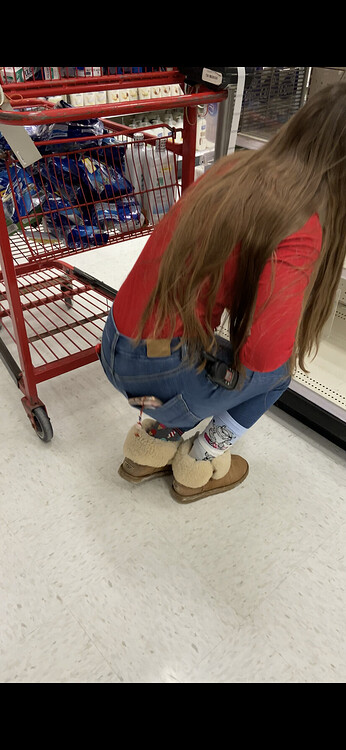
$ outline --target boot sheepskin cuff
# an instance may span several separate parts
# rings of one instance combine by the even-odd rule
[[[220,479],[228,473],[231,463],[231,454],[228,450],[219,456],[211,460],[197,460],[189,455],[193,443],[193,439],[189,439],[180,444],[172,463],[173,474],[176,481],[183,486],[191,488],[199,488],[208,483],[211,478],[216,479]]]
[[[180,441],[168,441],[157,439],[147,434],[150,429],[156,422],[152,419],[148,418],[142,421],[141,427],[137,424],[131,427],[125,439],[123,450],[125,457],[130,459],[140,465],[158,468],[171,463],[177,451]]]

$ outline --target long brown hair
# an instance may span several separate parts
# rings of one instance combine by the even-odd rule
[[[318,345],[323,327],[330,314],[340,278],[346,251],[346,83],[338,83],[324,88],[316,94],[258,151],[241,151],[219,160],[198,183],[190,187],[182,197],[178,223],[161,261],[157,283],[144,311],[139,327],[139,339],[147,320],[153,313],[156,321],[154,336],[158,336],[168,319],[173,333],[177,314],[182,318],[184,330],[182,340],[186,342],[191,359],[213,345],[212,312],[226,261],[240,242],[236,282],[227,308],[229,315],[229,335],[233,346],[236,366],[240,369],[239,352],[248,335],[255,307],[259,279],[266,263],[270,258],[275,275],[275,250],[281,241],[302,226],[314,212],[318,211],[323,229],[322,249],[306,291],[291,362],[291,372],[297,361],[305,372],[304,358]],[[207,284],[208,299],[203,326],[196,313],[196,303]]]

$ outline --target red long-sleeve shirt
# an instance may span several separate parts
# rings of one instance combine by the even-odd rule
[[[322,241],[322,230],[318,215],[314,213],[301,229],[283,240],[276,249],[275,279],[272,290],[272,262],[268,260],[260,277],[255,312],[250,333],[240,352],[240,362],[251,370],[262,372],[272,371],[286,362],[292,354],[298,324],[302,308],[303,297],[316,261],[320,253]],[[174,231],[179,210],[179,202],[170,211],[158,225],[150,236],[138,259],[119,290],[114,302],[113,311],[115,322],[120,333],[131,338],[135,338],[139,321],[150,294],[156,283],[161,259]],[[237,257],[239,248],[235,248],[226,262],[223,276],[217,295],[213,313],[212,324],[215,329],[219,325],[223,309],[232,307],[232,291],[236,278]],[[153,319],[148,319],[143,332],[143,338],[149,338],[153,328]],[[173,336],[182,336],[183,324],[178,315]],[[204,314],[204,306],[201,299],[197,306],[197,312],[202,322]],[[161,338],[167,338],[170,334],[168,324],[161,334]]]

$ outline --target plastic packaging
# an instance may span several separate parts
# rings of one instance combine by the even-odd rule
[[[104,133],[104,124],[99,120],[95,118],[72,122],[64,122],[54,123],[47,125],[41,125],[37,126],[37,136],[39,140],[51,140],[68,138],[78,141],[79,138],[89,136],[100,135]],[[70,150],[75,148],[76,144],[58,144],[53,148],[56,150]],[[67,107],[71,106],[62,102]]]
[[[113,202],[103,201],[95,204],[93,214],[93,223],[98,225],[102,230],[115,231],[115,233],[132,232],[138,230],[143,225],[145,218],[141,212],[139,202],[133,197],[124,196]]]
[[[41,201],[45,196],[43,188],[38,187],[31,171],[14,165],[9,167],[10,179],[8,179],[8,184],[2,195],[2,200],[6,218],[14,223],[18,222],[20,217],[29,217],[40,205]]]
[[[168,110],[164,116],[164,121],[169,127],[169,128],[173,129],[176,127],[176,123],[173,117],[172,111]],[[169,135],[168,141],[172,141],[174,137],[170,136]],[[165,132],[167,132],[167,130],[165,127]]]
[[[206,149],[206,119],[204,115],[204,107],[199,105],[198,110],[197,124],[196,137],[196,151],[202,151]]]
[[[144,183],[145,191],[143,199],[143,210],[149,222],[153,224],[158,223],[168,211],[175,201],[176,189],[176,171],[174,155],[165,148],[165,139],[157,140],[155,148],[148,149],[144,166]]]
[[[40,175],[48,195],[56,194],[65,200],[68,204],[77,205],[91,199],[91,190],[87,191],[87,185],[84,190],[81,184],[81,176],[79,166],[78,157],[71,154],[71,156],[53,156],[46,159],[40,167]]]
[[[107,164],[107,165],[87,156],[83,155],[78,161],[78,165],[83,183],[90,186],[93,194],[94,199],[112,198],[122,194],[133,194],[133,185],[122,175],[121,171]]]
[[[138,133],[133,136],[135,142],[127,146],[125,160],[125,175],[133,187],[134,195],[140,206],[142,202],[142,195],[144,188],[144,167],[146,155],[145,145],[143,141],[144,136],[143,133]]]
[[[9,179],[7,169],[1,166],[0,169],[0,195],[2,195],[5,191],[9,183]]]
[[[218,111],[218,103],[210,103],[207,110],[206,117],[206,148],[215,148],[216,134],[217,123]]]
[[[149,126],[150,126],[150,122],[147,116],[148,115],[143,115],[140,115],[138,120],[137,123],[137,127],[145,128]]]
[[[107,166],[108,164],[112,167],[116,168],[122,174],[124,174],[125,156],[126,147],[117,137],[112,136],[101,139],[98,143],[98,147],[94,149],[91,148],[87,153],[92,157],[103,163]]]
[[[176,143],[182,143],[183,141],[183,135],[181,131],[180,133],[180,129],[183,129],[183,116],[182,111],[178,110],[176,111],[175,120],[175,126],[177,130],[176,137]]]
[[[105,244],[109,237],[108,233],[101,230],[97,223],[93,224],[89,221],[84,219],[83,215],[80,209],[71,206],[60,197],[56,195],[51,195],[42,203],[42,209],[44,213],[43,222],[43,227],[49,234],[65,244],[72,249],[85,249],[92,246]]]
[[[43,179],[45,187],[49,194],[57,194],[70,204],[84,206],[89,203],[106,198],[113,198],[123,194],[133,194],[133,185],[123,176],[121,167],[117,168],[112,158],[113,146],[95,150],[98,155],[102,155],[104,162],[90,156],[74,154],[63,156],[54,156],[47,158],[40,168],[40,173]],[[121,156],[117,147],[116,152],[120,160]],[[110,163],[115,165],[110,167]]]

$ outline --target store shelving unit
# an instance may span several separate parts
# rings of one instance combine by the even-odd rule
[[[346,367],[346,266],[340,283],[341,295],[328,335],[322,338],[317,356],[306,363],[309,373],[305,373],[298,368],[292,380],[289,388],[276,405],[346,450],[346,381],[345,377]]]

